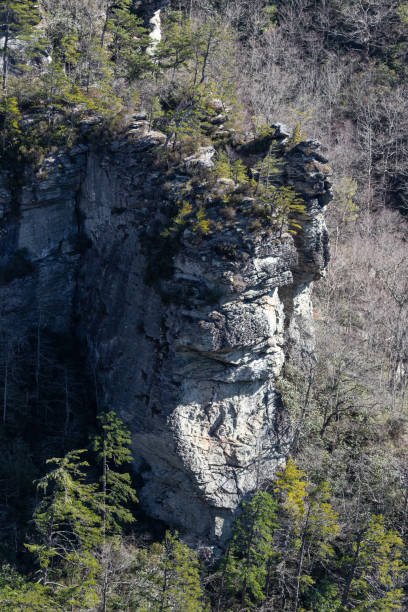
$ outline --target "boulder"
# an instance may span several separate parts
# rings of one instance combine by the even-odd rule
[[[211,145],[206,147],[200,147],[197,152],[192,155],[185,158],[184,161],[184,165],[187,172],[192,173],[200,169],[210,169],[214,167],[214,163],[212,160],[215,154],[215,149]]]

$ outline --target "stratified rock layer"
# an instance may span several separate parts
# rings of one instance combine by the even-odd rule
[[[31,262],[26,274],[10,278],[0,287],[2,325],[35,326],[40,318],[55,332],[75,330],[86,347],[88,367],[95,384],[98,408],[115,409],[131,429],[135,468],[142,474],[144,485],[138,494],[147,513],[189,533],[195,540],[222,542],[228,536],[233,516],[242,499],[268,479],[285,460],[290,439],[290,426],[275,384],[289,349],[313,350],[310,292],[312,282],[320,276],[328,261],[328,241],[322,211],[330,199],[329,171],[314,142],[302,143],[287,153],[281,183],[292,185],[304,198],[309,212],[300,221],[303,229],[295,236],[249,231],[248,198],[236,207],[236,218],[204,237],[185,229],[176,245],[160,235],[180,188],[192,178],[182,163],[180,173],[168,180],[156,163],[157,149],[165,138],[159,132],[150,132],[143,117],[137,118],[127,133],[102,152],[80,145],[67,154],[47,158],[41,171],[28,179],[16,202],[3,182],[0,191],[2,210],[2,246],[0,263],[5,270],[17,252]],[[217,207],[208,213],[217,219]]]

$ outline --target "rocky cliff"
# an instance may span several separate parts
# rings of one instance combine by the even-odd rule
[[[233,184],[221,181],[209,188],[205,173],[215,152],[210,147],[182,161],[178,166],[168,171],[158,155],[165,135],[150,130],[144,116],[136,116],[126,131],[106,146],[91,138],[67,152],[50,155],[36,172],[27,169],[21,185],[15,185],[5,173],[0,186],[1,244],[0,259],[1,329],[22,330],[44,325],[56,333],[75,333],[80,340],[86,365],[99,408],[115,409],[131,429],[136,469],[144,481],[138,497],[149,515],[187,532],[197,540],[221,542],[228,536],[232,519],[242,499],[269,478],[284,461],[290,439],[290,425],[275,383],[290,349],[311,351],[314,346],[310,294],[313,281],[320,277],[328,261],[328,241],[322,212],[330,199],[329,167],[319,154],[317,141],[303,142],[286,152],[280,182],[294,187],[308,206],[297,235],[248,230],[253,198],[235,195],[234,213],[224,216],[217,192],[235,191]],[[209,233],[202,236],[187,227],[174,238],[164,237],[181,194],[193,189],[199,192],[212,225]],[[261,140],[246,142],[237,152],[249,166],[269,145]],[[284,144],[285,132],[278,125],[274,137]]]

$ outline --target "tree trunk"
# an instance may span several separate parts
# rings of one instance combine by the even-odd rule
[[[163,612],[165,609],[165,601],[168,585],[168,561],[167,558],[165,562],[164,577],[163,585],[160,604],[160,612]],[[167,550],[166,553],[167,555]]]
[[[107,601],[108,581],[108,572],[107,561],[105,558],[104,584],[103,587],[103,612],[107,612]],[[104,553],[105,555],[105,550]]]
[[[354,578],[356,568],[363,536],[363,532],[359,532],[357,540],[357,545],[355,553],[353,559],[350,571],[345,584],[342,597],[341,605],[343,610],[349,610],[349,600],[351,585]]]
[[[294,455],[297,453],[299,441],[300,434],[302,430],[304,423],[306,415],[307,410],[309,405],[311,389],[314,381],[314,375],[312,369],[311,369],[308,380],[308,385],[304,402],[302,408],[302,410],[300,418],[294,434],[292,445],[292,452]]]
[[[108,470],[106,452],[106,448],[104,448],[103,461],[103,508],[102,512],[103,524],[103,543],[105,547],[106,533],[106,508],[107,486],[107,472]],[[104,441],[104,446],[106,444]]]
[[[65,404],[65,412],[64,435],[64,447],[65,445],[65,438],[67,437],[69,425],[70,415],[70,407],[69,392],[68,375],[66,367],[64,370],[64,382]]]
[[[37,409],[38,411],[38,407],[40,395],[40,379],[41,357],[41,328],[40,330],[41,323],[39,319],[37,327],[36,350],[35,376],[35,389]]]
[[[295,599],[294,612],[297,612],[299,603],[300,586],[300,582],[303,566],[304,556],[306,537],[306,530],[307,530],[311,507],[309,506],[302,535],[301,548],[299,552],[299,556],[297,573],[296,580],[296,588]]]
[[[206,50],[204,56],[202,70],[201,76],[200,83],[203,83],[205,79],[206,73],[206,69],[208,61],[211,45],[214,35],[211,31],[208,38]]]
[[[6,423],[7,410],[8,394],[8,369],[9,365],[8,360],[8,350],[7,352],[5,366],[4,384],[3,403],[3,425],[7,424]]]
[[[3,66],[2,87],[3,91],[7,94],[8,76],[8,51],[9,47],[10,25],[10,17],[11,19],[10,10],[9,6],[5,16],[6,23],[5,24],[5,36],[3,50]]]
[[[221,581],[218,593],[216,607],[216,611],[214,612],[221,612],[221,603],[224,586],[225,579],[226,569],[228,563],[230,550],[230,541],[227,548],[226,555],[225,564],[222,572]]]
[[[6,21],[5,26],[5,36],[3,50],[3,59],[2,68],[3,72],[2,79],[2,87],[4,94],[4,99],[7,103],[8,72],[8,51],[9,47],[10,23],[10,11],[9,6],[5,18]],[[6,146],[6,135],[7,115],[7,111],[5,107],[2,131],[2,153],[4,154]]]
[[[241,607],[245,609],[245,600],[247,588],[247,575],[248,573],[251,554],[251,550],[252,544],[254,537],[255,523],[257,516],[259,508],[259,503],[257,508],[252,520],[251,528],[248,541],[246,559],[246,569],[247,569],[242,588],[241,597]]]
[[[101,41],[101,46],[103,49],[104,45],[105,35],[106,35],[108,23],[110,15],[111,9],[110,5],[108,3],[108,6],[106,10],[103,28],[102,29],[101,38],[100,43]]]

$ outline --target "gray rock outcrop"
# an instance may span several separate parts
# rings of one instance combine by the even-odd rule
[[[40,315],[50,328],[64,332],[75,329],[86,349],[88,369],[94,377],[98,408],[115,409],[131,429],[135,468],[144,478],[139,497],[149,515],[178,528],[200,541],[221,542],[229,535],[232,519],[241,501],[265,481],[284,463],[290,440],[290,425],[275,383],[290,348],[314,349],[310,295],[312,282],[320,277],[328,261],[328,240],[322,214],[330,198],[329,167],[317,152],[316,142],[302,143],[287,153],[281,182],[292,185],[305,200],[308,212],[301,221],[302,229],[295,237],[285,233],[280,239],[270,231],[249,232],[247,218],[252,199],[242,197],[231,219],[219,223],[220,205],[207,202],[208,215],[217,229],[202,237],[186,228],[176,243],[161,236],[181,189],[192,179],[183,169],[167,178],[157,162],[156,148],[163,143],[163,135],[150,131],[142,116],[123,137],[103,149],[81,145],[64,154],[48,157],[37,175],[27,176],[23,190],[13,195],[5,182],[0,184],[1,235],[0,265],[7,270],[18,252],[31,263],[24,274],[4,276],[0,288],[2,325],[34,326]]]

